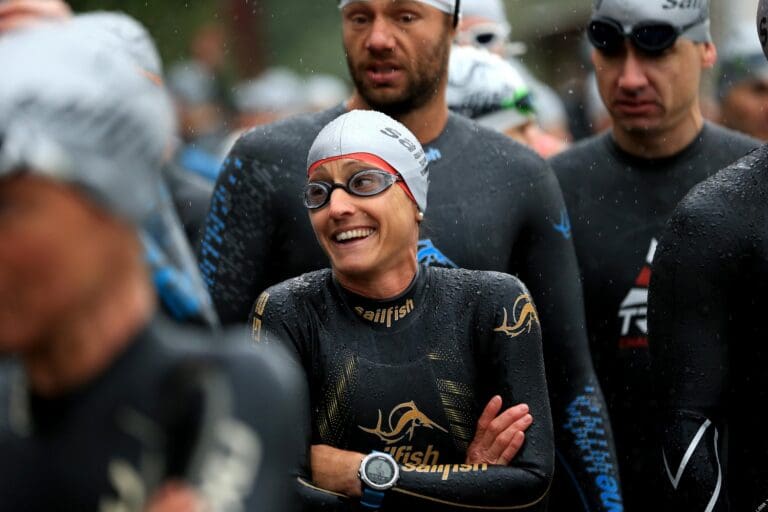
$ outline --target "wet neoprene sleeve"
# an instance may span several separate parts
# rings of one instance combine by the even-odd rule
[[[722,426],[725,383],[728,366],[722,363],[728,360],[727,343],[730,326],[727,312],[729,299],[727,276],[732,272],[726,272],[714,251],[711,258],[701,252],[703,248],[691,240],[689,234],[704,235],[696,213],[678,210],[672,217],[658,250],[649,296],[650,345],[660,396],[668,395],[661,405],[662,416],[660,425],[662,445],[656,454],[659,472],[664,475],[660,480],[664,489],[663,500],[671,506],[688,510],[724,510],[722,487],[722,469],[718,461],[719,439],[723,434]],[[718,509],[707,506],[714,496],[713,506],[719,501]],[[718,243],[707,239],[707,244]],[[722,243],[731,243],[726,237]]]
[[[768,283],[768,210],[768,148],[763,146],[698,186],[683,200],[675,211],[660,242],[649,297],[650,345],[661,407],[660,428],[662,443],[658,455],[662,486],[658,499],[681,509],[711,511],[738,510],[764,510],[768,505],[768,463],[764,460],[768,449],[764,422],[756,410],[768,403],[768,389],[764,378],[768,357],[764,344],[768,332],[764,319],[768,301],[764,292]]]
[[[550,172],[541,172],[536,178],[541,182],[531,189],[532,198],[529,202],[528,223],[524,228],[512,268],[519,269],[519,277],[528,284],[542,317],[549,320],[542,323],[544,350],[556,440],[559,484],[556,489],[572,486],[580,497],[586,510],[595,511],[622,510],[621,487],[611,427],[604,398],[593,367],[584,322],[584,308],[576,256],[571,241],[570,220],[554,174]],[[560,212],[559,216],[542,215],[542,212]]]
[[[515,278],[503,274],[423,267],[406,294],[391,301],[372,301],[343,290],[328,270],[311,273],[270,288],[257,300],[252,320],[256,340],[285,345],[303,368],[312,394],[312,444],[328,444],[344,450],[368,453],[374,450],[390,452],[400,465],[400,481],[386,496],[383,510],[459,510],[463,508],[498,510],[543,510],[554,463],[554,448],[537,313],[527,291]],[[535,422],[527,431],[524,445],[509,466],[464,464],[467,446],[472,439],[481,410],[494,394],[500,395],[506,407],[527,402]],[[300,475],[300,490],[309,510],[324,510],[323,506],[345,507],[352,501],[314,487],[305,468]]]

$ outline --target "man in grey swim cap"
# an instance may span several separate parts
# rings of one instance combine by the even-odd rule
[[[655,249],[665,223],[677,203],[693,185],[747,153],[758,142],[704,121],[698,95],[702,72],[715,64],[717,51],[710,37],[708,0],[597,0],[587,29],[599,92],[614,124],[608,133],[591,137],[551,160],[559,179],[570,214],[584,290],[588,331],[596,369],[605,393],[616,438],[626,511],[647,511],[660,506],[648,493],[660,476],[660,450],[654,435],[657,429],[648,344],[647,293]]]
[[[672,154],[683,148],[700,128],[702,122],[698,94],[702,69],[712,68],[718,55],[709,31],[708,0],[700,0],[680,2],[672,0],[597,0],[588,29],[588,36],[595,49],[593,56],[600,93],[617,127],[613,133],[622,147],[631,148],[638,154],[654,157]],[[665,136],[656,139],[662,131]]]

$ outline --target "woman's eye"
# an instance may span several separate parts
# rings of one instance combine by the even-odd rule
[[[381,180],[378,176],[368,175],[361,175],[353,178],[352,182],[350,183],[350,187],[358,191],[370,191],[375,189],[380,185]]]

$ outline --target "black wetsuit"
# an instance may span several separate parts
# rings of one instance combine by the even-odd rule
[[[286,355],[282,360],[246,345],[239,348],[218,344],[214,352],[198,334],[156,321],[133,341],[102,375],[83,387],[57,398],[44,398],[28,391],[21,367],[14,367],[0,382],[0,511],[71,512],[140,510],[143,503],[168,479],[183,479],[198,489],[216,511],[295,510],[290,471],[300,455],[301,438],[295,426],[303,422],[299,404],[282,400],[287,393],[300,394],[303,384]]]
[[[657,450],[648,436],[657,426],[653,406],[647,337],[647,291],[654,251],[665,222],[680,199],[697,183],[747,153],[758,141],[707,123],[695,141],[675,156],[654,160],[635,157],[621,150],[615,143],[610,133],[590,138],[550,161],[559,179],[571,217],[574,240],[583,282],[588,330],[595,366],[608,402],[619,456],[626,509],[631,512],[651,510],[659,505],[648,489],[653,487],[649,480],[654,474]]]
[[[661,239],[651,282],[649,316],[654,375],[659,389],[662,414],[657,423],[663,434],[663,448],[668,470],[664,469],[661,450],[656,450],[664,493],[654,493],[676,510],[759,511],[768,508],[768,437],[763,413],[768,405],[768,384],[766,380],[768,327],[765,318],[768,301],[768,147],[764,146],[694,189],[676,209]]]
[[[400,296],[388,301],[374,301],[343,290],[328,269],[307,274],[270,288],[257,300],[253,314],[254,338],[260,341],[282,340],[304,370],[309,385],[312,410],[312,444],[325,444],[366,454],[374,450],[390,452],[401,466],[401,480],[385,499],[384,510],[452,510],[451,504],[498,510],[543,510],[554,464],[554,442],[544,371],[539,320],[526,288],[512,276],[496,273],[422,267],[410,287]],[[506,406],[526,402],[535,421],[526,433],[525,445],[509,466],[463,465],[480,413],[490,399],[498,393]],[[336,501],[340,510],[345,510],[343,499],[313,489],[307,481],[303,493],[313,511],[321,502]]]
[[[202,234],[208,207],[213,190],[213,183],[198,175],[192,173],[172,162],[163,167],[163,177],[168,186],[175,208],[189,241],[193,245],[198,241]]]
[[[529,287],[542,317],[544,351],[559,461],[567,463],[555,473],[576,486],[593,510],[615,510],[620,500],[615,455],[605,406],[589,356],[577,267],[567,215],[554,173],[535,154],[501,134],[488,130],[452,113],[443,132],[424,148],[430,163],[430,184],[426,217],[421,228],[418,257],[422,264],[499,271],[517,275]],[[329,265],[316,240],[300,197],[306,178],[306,155],[320,128],[346,111],[341,106],[321,113],[296,117],[276,124],[258,127],[243,136],[230,153],[217,183],[198,259],[223,323],[245,320],[258,294],[268,286],[297,275]]]

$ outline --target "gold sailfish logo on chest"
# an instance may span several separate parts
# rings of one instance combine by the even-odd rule
[[[414,400],[397,405],[391,412],[388,418],[388,431],[385,431],[382,424],[383,418],[381,410],[378,411],[378,421],[375,428],[367,428],[360,426],[358,427],[365,432],[375,435],[388,445],[394,444],[403,439],[407,436],[410,441],[412,439],[415,429],[421,427],[432,429],[437,429],[447,434],[447,430],[440,426],[429,418],[417,408]]]
[[[506,334],[509,338],[514,338],[526,333],[530,333],[534,322],[539,325],[539,320],[537,312],[528,294],[523,294],[518,297],[514,303],[512,319],[514,323],[511,327],[508,322],[508,313],[506,308],[503,308],[504,314],[503,320],[501,325],[493,330],[499,332]]]

